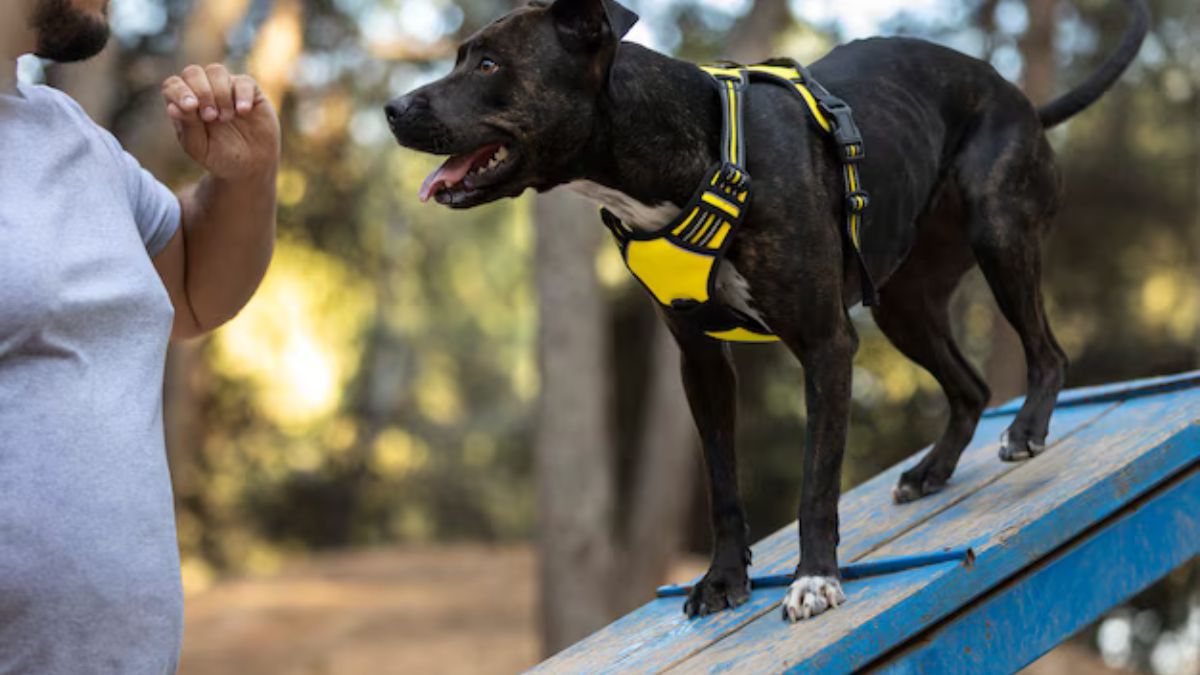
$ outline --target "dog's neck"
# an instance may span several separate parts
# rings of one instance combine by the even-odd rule
[[[607,95],[602,100],[593,137],[579,159],[578,174],[581,179],[568,184],[570,188],[603,204],[632,226],[650,230],[667,223],[690,198],[706,170],[718,157],[722,122],[718,95],[705,73],[695,66],[631,43],[622,43],[613,63]]]

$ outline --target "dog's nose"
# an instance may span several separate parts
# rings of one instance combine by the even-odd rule
[[[390,127],[394,130],[396,130],[404,116],[410,112],[428,107],[428,101],[424,96],[420,95],[409,94],[394,99],[386,104],[385,109],[385,114]]]

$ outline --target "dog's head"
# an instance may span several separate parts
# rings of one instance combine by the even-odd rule
[[[420,196],[456,208],[466,208],[522,193],[526,188],[547,189],[567,179],[567,166],[588,141],[618,45],[638,16],[613,0],[555,0],[552,4],[538,3],[514,11],[475,33],[459,47],[453,71],[441,79],[390,101],[385,109],[390,127],[401,146],[451,157],[425,180]]]

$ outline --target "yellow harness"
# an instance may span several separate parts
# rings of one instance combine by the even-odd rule
[[[672,314],[694,323],[711,338],[728,341],[767,342],[779,340],[763,322],[715,300],[717,269],[751,202],[750,180],[745,170],[745,144],[742,132],[743,93],[753,77],[786,86],[800,95],[817,126],[836,141],[840,151],[846,195],[846,233],[858,256],[863,275],[863,303],[876,305],[876,294],[861,258],[859,235],[862,212],[870,201],[862,188],[857,165],[864,155],[863,143],[848,106],[817,83],[803,66],[791,60],[775,60],[748,66],[732,64],[701,66],[715,81],[721,91],[723,126],[721,149],[722,161],[710,168],[688,204],[673,221],[657,231],[643,232],[627,226],[605,208],[601,212],[603,221],[615,237],[627,267],[654,298]]]

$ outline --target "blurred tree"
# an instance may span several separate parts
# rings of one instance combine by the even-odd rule
[[[599,228],[584,225],[591,216],[589,209],[570,194],[555,193],[538,197],[535,213],[537,236],[536,274],[539,303],[539,356],[541,387],[535,452],[539,502],[540,619],[544,652],[554,653],[608,622],[614,610],[611,590],[619,583],[613,563],[617,556],[613,541],[615,504],[613,442],[609,424],[607,313],[593,264],[600,235]]]

